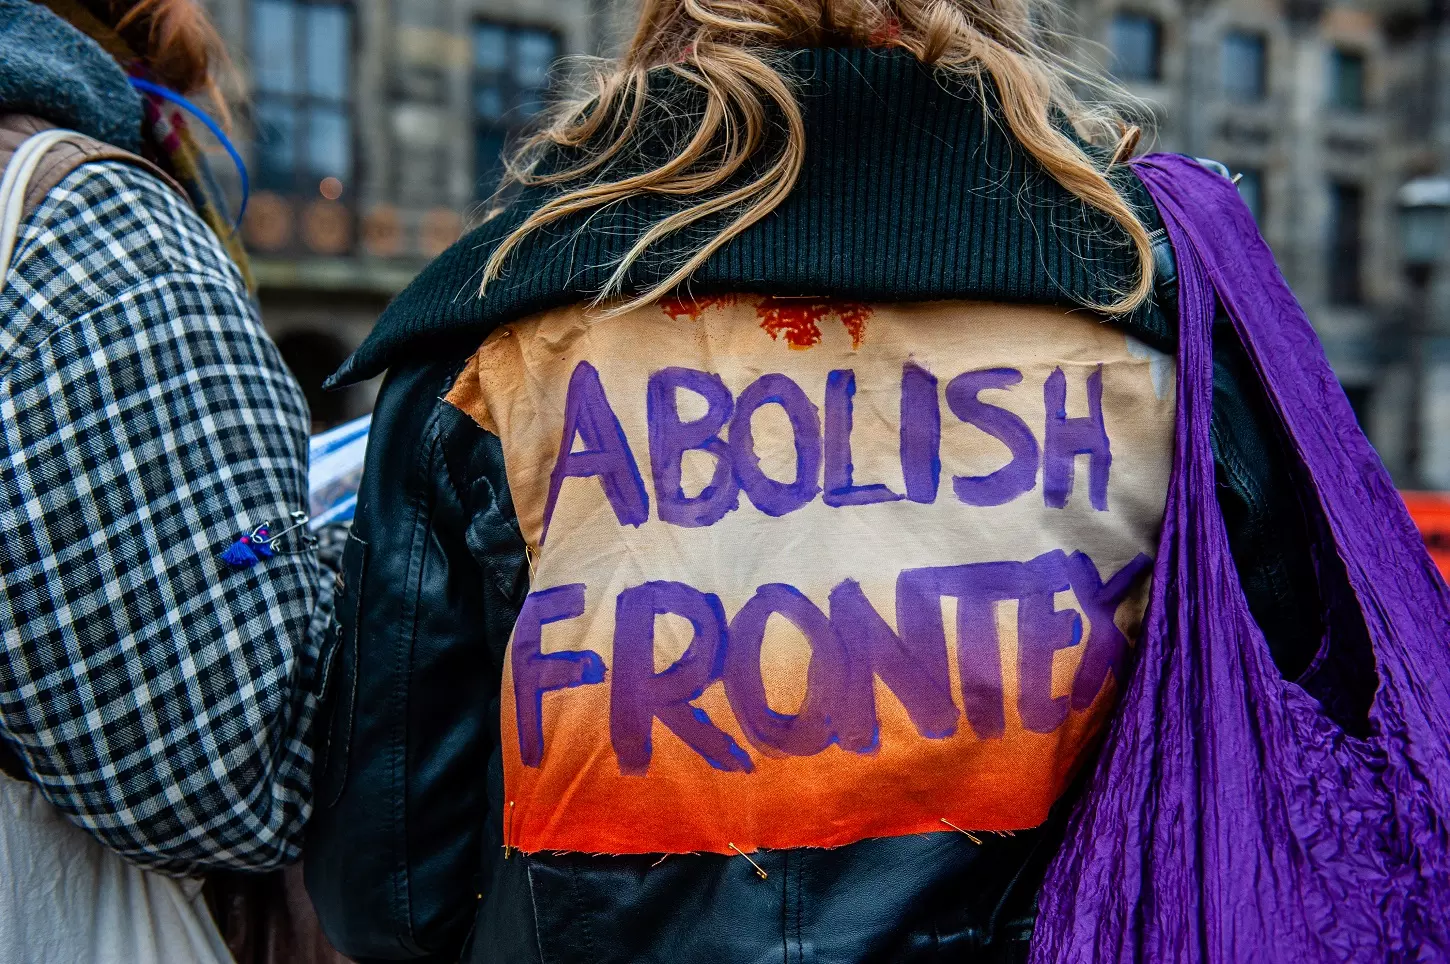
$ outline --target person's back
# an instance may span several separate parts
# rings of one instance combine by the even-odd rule
[[[1150,298],[1155,214],[1129,176],[1104,176],[1115,150],[1096,151],[1067,133],[1070,108],[1025,40],[1029,22],[973,5],[834,11],[732,4],[729,22],[664,3],[652,7],[604,102],[554,126],[523,196],[424,273],[340,376],[360,379],[388,367],[344,577],[343,666],[309,848],[309,889],[337,946],[364,960],[452,953],[472,926],[472,961],[851,961],[1012,960],[1026,953],[1040,876],[1061,832],[1057,804],[1091,756],[1130,666],[1162,525],[1175,416],[1171,269]],[[748,31],[814,45],[775,60],[784,83],[740,41]],[[683,136],[728,114],[745,132],[693,153]],[[694,206],[729,193],[735,230],[724,231]],[[629,69],[654,68],[636,119]],[[769,103],[755,132],[742,88]],[[599,294],[624,296],[605,313],[583,303]],[[482,301],[459,295],[487,277]]]

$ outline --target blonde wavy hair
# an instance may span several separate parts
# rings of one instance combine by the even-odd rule
[[[1131,312],[1149,296],[1153,282],[1151,244],[1146,229],[1107,176],[1110,168],[1132,156],[1141,132],[1109,103],[1127,101],[1120,89],[1056,51],[1062,36],[1046,27],[1061,11],[1051,0],[644,0],[635,32],[620,58],[597,62],[577,95],[557,104],[540,128],[509,157],[502,188],[556,186],[560,192],[534,211],[498,245],[486,265],[479,295],[498,279],[510,254],[532,233],[562,220],[650,194],[677,199],[682,207],[645,228],[616,264],[594,303],[620,299],[628,270],[656,244],[687,229],[705,227],[707,237],[669,275],[645,292],[612,307],[611,314],[654,302],[683,284],[712,254],[782,204],[797,182],[807,147],[803,117],[790,80],[777,67],[785,50],[829,46],[901,48],[946,75],[975,85],[978,96],[987,103],[987,80],[995,87],[997,110],[1013,136],[1061,187],[1123,228],[1137,253],[1138,277],[1113,291],[1117,301],[1090,306],[1111,315]],[[704,100],[691,132],[666,160],[641,172],[611,177],[611,162],[628,158],[644,131],[640,122],[650,101],[650,77],[664,71],[698,89]],[[1081,140],[1102,150],[1097,159],[1054,121],[1054,115],[1066,117]],[[561,167],[542,162],[562,156],[581,159]],[[1092,103],[1077,94],[1078,89],[1094,92]]]

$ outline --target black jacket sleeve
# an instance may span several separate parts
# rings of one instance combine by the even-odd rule
[[[461,367],[462,354],[392,370],[382,389],[374,414],[364,479],[338,591],[339,661],[327,682],[330,719],[320,754],[315,812],[306,843],[306,884],[328,937],[341,952],[358,960],[445,959],[458,952],[471,922],[481,882],[481,846],[488,810],[484,775],[498,738],[498,699],[503,650],[528,584],[524,547],[507,489],[499,440],[441,399]]]

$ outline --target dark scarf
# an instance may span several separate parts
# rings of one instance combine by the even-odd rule
[[[130,87],[122,67],[95,42],[44,7],[26,0],[0,0],[0,113],[34,115],[134,153],[142,151],[142,105],[140,95]]]
[[[0,0],[0,114],[29,114],[143,156],[157,163],[186,190],[189,200],[216,234],[251,286],[250,266],[240,239],[227,216],[225,199],[186,123],[185,115],[162,99],[136,92],[127,81],[127,70],[146,76],[139,57],[126,41],[76,0],[45,0],[45,5],[27,0]]]
[[[799,51],[788,60],[804,115],[807,149],[801,177],[785,204],[724,247],[697,272],[688,287],[692,294],[744,291],[789,296],[824,294],[859,301],[981,300],[1075,305],[1110,302],[1136,270],[1136,255],[1120,228],[1067,193],[1017,144],[979,98],[901,51],[816,49]],[[376,375],[400,357],[476,344],[496,325],[538,311],[591,298],[641,228],[674,211],[670,198],[646,198],[536,233],[514,254],[484,300],[476,295],[484,264],[498,242],[549,195],[529,190],[431,264],[382,316],[371,335],[329,384],[344,385]],[[629,272],[626,291],[645,291],[674,266],[692,236],[668,241]],[[661,98],[671,105],[640,126],[646,131],[665,129],[656,146],[669,144],[670,116],[688,96],[662,81]],[[1133,320],[1134,332],[1160,346],[1171,341],[1161,315],[1149,305]],[[1137,180],[1124,170],[1123,188],[1153,224],[1157,219]]]

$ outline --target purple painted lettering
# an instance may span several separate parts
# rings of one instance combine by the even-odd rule
[[[768,584],[761,586],[730,622],[724,677],[726,693],[737,720],[750,742],[767,755],[811,756],[822,751],[835,740],[831,719],[841,699],[848,672],[846,652],[830,621],[819,608],[795,588],[784,584]],[[762,674],[761,652],[770,616],[779,615],[795,625],[807,639],[811,649],[805,698],[797,714],[778,713],[768,705]]]
[[[1014,369],[998,368],[963,373],[950,380],[946,390],[947,402],[953,413],[963,422],[974,426],[1001,442],[1008,448],[1010,458],[1006,465],[986,475],[968,477],[958,476],[953,479],[954,492],[962,503],[977,506],[996,506],[1004,504],[1031,490],[1036,483],[1040,452],[1035,436],[1022,418],[1009,410],[980,401],[977,394],[985,390],[1008,388],[1021,382],[1022,374]]]
[[[631,775],[646,774],[652,755],[651,733],[655,717],[717,770],[751,773],[753,764],[749,756],[729,735],[714,725],[704,711],[692,704],[709,685],[721,677],[726,649],[726,618],[719,598],[678,582],[655,581],[625,590],[618,596],[611,676],[610,736],[621,773]],[[677,614],[690,622],[694,634],[683,655],[661,673],[654,670],[656,616]]]
[[[558,457],[552,472],[544,516],[544,532],[546,536],[563,481],[567,478],[598,476],[605,494],[621,524],[638,527],[648,519],[648,499],[639,469],[620,424],[607,399],[597,370],[588,362],[580,361],[574,370],[567,391],[563,432]],[[585,448],[578,452],[572,451],[576,437],[584,443]]]
[[[917,732],[929,740],[953,736],[960,714],[952,699],[944,636],[934,637],[928,624],[925,631],[896,633],[874,607],[855,580],[845,580],[832,590],[829,600],[831,622],[844,645],[850,670],[834,717],[837,742],[847,751],[871,754],[879,747],[879,725],[876,711],[874,679],[878,677],[903,705]],[[923,599],[898,600],[898,608],[922,606]]]
[[[1025,564],[1026,576],[1023,593],[1019,597],[1018,646],[1019,714],[1026,729],[1039,733],[1051,733],[1066,720],[1069,712],[1069,699],[1066,695],[1052,697],[1052,672],[1055,652],[1077,645],[1082,639],[1082,617],[1076,610],[1057,610],[1054,595],[1069,588],[1066,556],[1060,549],[1040,556]]]
[[[800,508],[811,501],[820,492],[821,448],[820,412],[797,384],[785,375],[772,373],[760,376],[739,395],[729,432],[729,443],[737,483],[754,505],[769,516],[778,517]],[[763,405],[773,403],[783,407],[791,423],[796,460],[796,476],[793,482],[785,483],[770,478],[761,470],[759,457],[755,451],[752,418],[755,411]]]
[[[913,502],[927,504],[934,502],[938,492],[941,468],[940,455],[941,421],[937,378],[927,370],[909,361],[903,368],[900,411],[900,454],[907,498]]]
[[[699,527],[712,525],[738,506],[739,487],[733,474],[728,446],[718,434],[728,421],[733,409],[733,397],[718,375],[680,367],[669,367],[656,372],[649,379],[647,391],[647,411],[651,465],[659,519],[683,527]],[[692,450],[704,451],[715,458],[715,469],[711,480],[696,497],[685,497],[682,486],[682,466],[684,453]],[[704,397],[708,407],[704,416],[693,422],[681,422],[677,404],[677,393],[682,388]]]
[[[1100,364],[1087,378],[1088,416],[1069,419],[1066,414],[1066,378],[1061,368],[1056,368],[1046,381],[1044,391],[1046,418],[1043,479],[1044,503],[1051,508],[1064,508],[1073,486],[1075,458],[1080,455],[1089,455],[1089,497],[1094,510],[1107,511],[1107,495],[1112,455],[1102,410],[1102,368]]]
[[[853,400],[856,389],[855,373],[850,370],[833,370],[827,377],[825,404],[825,480],[824,503],[834,507],[865,505],[899,500],[903,497],[882,484],[855,485],[853,477],[854,471],[851,442],[853,423]]]
[[[585,610],[585,585],[570,584],[530,593],[525,599],[516,622],[511,648],[511,662],[520,753],[523,765],[536,768],[541,764],[544,752],[542,713],[543,696],[546,692],[602,682],[606,676],[602,658],[594,651],[563,651],[545,654],[541,652],[542,626],[580,616]]]
[[[1019,587],[1014,580],[1019,564],[1006,562],[906,570],[898,576],[897,591],[898,623],[903,640],[909,640],[914,647],[947,653],[941,599],[948,596],[957,599],[958,631],[958,659],[964,708],[969,725],[980,739],[999,738],[1006,731],[999,649],[993,604],[999,599],[1012,597]]]
[[[1019,650],[1026,651],[1040,645],[1037,638],[1062,629],[1053,616],[1043,617],[1032,609],[1034,599],[1045,594],[1050,602],[1054,586],[1066,587],[1064,554],[1060,550],[1047,553],[1027,563],[1006,561],[906,570],[898,576],[898,621],[903,639],[922,647],[946,650],[941,598],[950,597],[957,601],[958,634],[958,664],[965,715],[975,734],[982,739],[1000,738],[1005,732],[1005,712],[999,637],[996,624],[996,604],[1008,600],[1019,599]]]
[[[1069,559],[1067,572],[1075,595],[1088,618],[1089,636],[1073,687],[1071,708],[1082,711],[1092,705],[1110,673],[1120,686],[1125,682],[1128,641],[1115,622],[1117,610],[1142,575],[1151,569],[1152,559],[1141,553],[1104,584],[1094,563],[1085,553],[1076,552]]]

